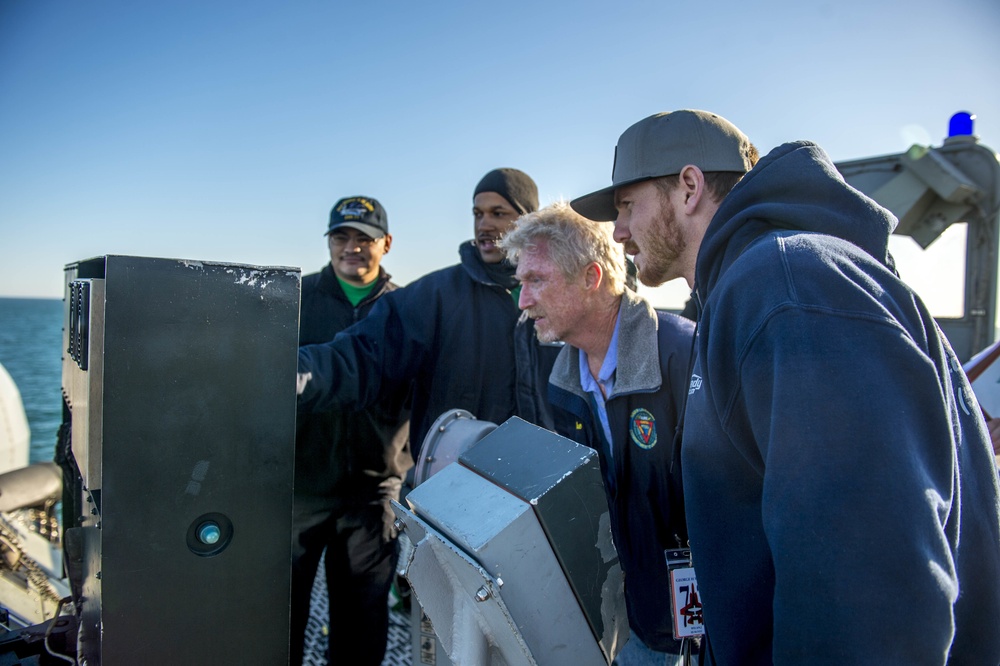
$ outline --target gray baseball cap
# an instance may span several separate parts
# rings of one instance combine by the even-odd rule
[[[696,110],[680,110],[652,115],[632,125],[620,137],[616,147],[611,186],[572,200],[571,207],[586,218],[597,221],[615,220],[618,214],[614,204],[614,195],[616,188],[649,179],[678,174],[687,164],[697,166],[704,172],[733,172],[746,173],[752,166],[749,156],[751,142],[736,126],[717,114]]]

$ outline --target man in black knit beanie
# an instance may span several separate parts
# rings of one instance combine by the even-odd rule
[[[538,342],[531,320],[521,321],[517,302],[520,288],[498,242],[520,215],[538,209],[537,186],[527,174],[516,169],[502,168],[489,171],[475,187],[473,200],[474,238],[459,245],[460,263],[431,273],[379,299],[368,316],[327,343],[304,346],[299,351],[299,410],[307,412],[336,408],[362,409],[412,386],[411,447],[415,460],[420,461],[420,448],[433,421],[450,409],[464,409],[479,419],[499,424],[514,416],[553,430],[555,425],[546,397],[547,378],[560,347]]]

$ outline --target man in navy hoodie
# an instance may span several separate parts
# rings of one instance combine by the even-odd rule
[[[886,210],[846,184],[822,149],[806,141],[783,144],[755,164],[757,151],[738,128],[716,114],[685,110],[651,116],[630,127],[618,140],[612,186],[571,202],[575,210],[594,220],[615,220],[615,236],[635,258],[640,280],[649,285],[684,276],[699,306],[699,326],[685,418],[682,455],[685,501],[693,558],[704,605],[707,663],[751,665],[776,663],[997,664],[1000,658],[1000,494],[985,423],[958,360],[920,299],[898,276],[886,246],[897,220]]]
[[[614,664],[677,664],[683,645],[674,635],[669,595],[649,593],[669,586],[666,551],[681,549],[687,542],[682,499],[680,466],[676,464],[675,432],[687,387],[687,375],[694,325],[689,319],[657,311],[647,301],[625,287],[626,274],[623,250],[612,238],[610,225],[594,224],[573,211],[567,203],[557,203],[521,218],[502,243],[516,267],[521,286],[519,306],[533,319],[539,339],[567,343],[556,360],[548,383],[551,406],[565,416],[559,421],[568,425],[559,433],[598,451],[609,508],[613,539],[625,576],[625,592],[631,637]]]

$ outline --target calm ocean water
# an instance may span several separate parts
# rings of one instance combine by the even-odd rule
[[[32,299],[0,298],[0,361],[19,388],[31,430],[30,462],[52,460],[58,428],[61,422],[61,385],[62,301],[58,299]]]

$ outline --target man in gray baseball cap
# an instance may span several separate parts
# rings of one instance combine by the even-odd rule
[[[693,225],[680,228],[678,217],[667,203],[667,194],[687,165],[698,165],[697,172],[703,183],[707,180],[724,195],[753,165],[757,158],[757,151],[743,133],[719,116],[701,111],[684,110],[653,115],[635,124],[622,134],[616,147],[611,186],[571,201],[572,208],[585,217],[598,221],[616,220],[615,239],[625,244],[625,251],[634,257],[639,280],[651,287],[682,275],[685,267],[694,263],[698,247],[698,229]],[[616,666],[651,663],[675,663],[679,636],[672,636],[668,600],[662,601],[668,606],[665,620],[661,621],[655,633],[644,629],[652,619],[629,617],[633,636],[616,661]],[[683,402],[683,394],[675,397],[679,403]],[[700,208],[708,211],[707,200]]]
[[[625,251],[634,257],[640,281],[649,286],[655,286],[693,271],[702,229],[695,227],[680,227],[670,207],[659,207],[686,166],[693,166],[707,184],[711,197],[700,209],[699,221],[705,223],[705,218],[738,180],[753,167],[758,157],[757,150],[745,135],[730,122],[715,114],[692,109],[652,115],[633,125],[622,134],[616,147],[611,186],[571,201],[572,208],[589,219],[600,221],[616,220],[615,239],[625,244]]]
[[[1000,664],[1000,493],[989,436],[962,366],[918,296],[898,277],[887,243],[897,221],[889,211],[846,184],[822,148],[807,141],[786,142],[759,160],[746,136],[722,117],[699,111],[678,111],[648,117],[625,131],[617,146],[612,186],[571,202],[575,210],[592,219],[615,220],[615,237],[633,256],[645,285],[683,276],[693,291],[699,319],[682,428],[681,464],[687,526],[707,637],[701,651],[706,664],[845,663],[858,661],[857,636],[868,636],[863,648],[865,663]]]

